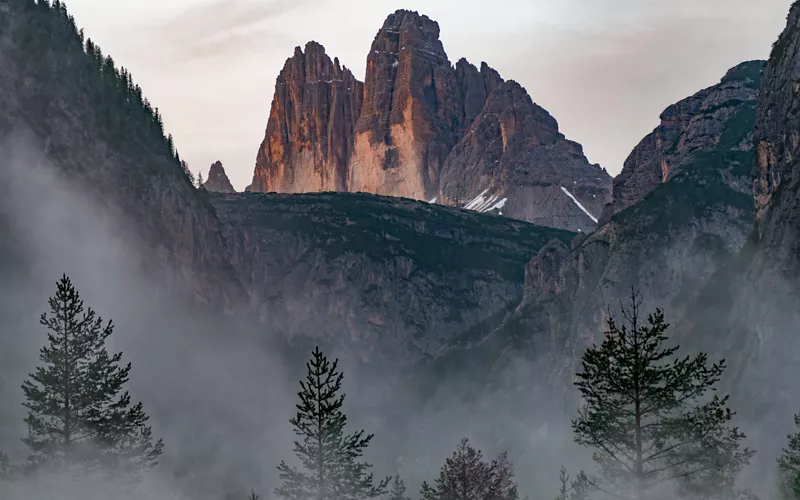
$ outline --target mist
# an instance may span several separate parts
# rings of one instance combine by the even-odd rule
[[[251,489],[269,499],[278,479],[275,467],[282,459],[293,462],[292,442],[295,438],[288,420],[295,412],[295,398],[311,339],[297,339],[292,345],[269,329],[269,319],[262,324],[249,316],[244,305],[232,315],[222,316],[213,303],[204,308],[188,305],[184,297],[167,289],[152,272],[151,254],[136,234],[136,222],[104,203],[98,195],[55,166],[45,155],[46,147],[29,128],[20,125],[0,142],[0,170],[5,176],[0,188],[0,272],[0,402],[0,447],[16,462],[24,460],[26,451],[20,440],[24,433],[21,383],[38,363],[38,351],[45,341],[45,333],[37,321],[63,272],[71,278],[88,306],[117,325],[108,349],[124,353],[123,361],[132,363],[130,390],[134,401],[142,400],[156,436],[165,439],[165,451],[159,466],[143,482],[132,485],[104,478],[90,484],[59,476],[10,486],[6,496],[11,499],[47,496],[56,488],[60,499],[119,498],[244,498]],[[342,346],[327,346],[330,356],[341,358],[351,431],[362,428],[377,434],[366,456],[374,463],[377,478],[399,472],[406,480],[413,498],[422,479],[433,479],[462,436],[467,437],[490,458],[507,448],[515,465],[521,492],[531,498],[554,497],[561,464],[573,472],[591,465],[589,453],[573,443],[570,421],[578,402],[570,396],[558,397],[543,366],[533,356],[511,355],[492,378],[504,382],[496,387],[475,387],[475,380],[489,379],[489,374],[473,374],[463,379],[425,379],[433,394],[422,399],[407,382],[407,373],[365,363]],[[773,422],[786,422],[785,430],[743,425],[762,464],[749,478],[757,490],[771,491],[774,454],[791,428],[790,394],[773,409]],[[785,387],[792,379],[791,368],[773,367],[759,380]],[[733,403],[735,409],[747,408],[749,402],[744,391]],[[798,324],[787,316],[787,329]]]

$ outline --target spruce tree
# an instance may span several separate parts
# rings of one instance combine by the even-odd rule
[[[621,327],[610,313],[605,338],[600,346],[595,345],[584,353],[576,384],[585,403],[572,423],[576,442],[594,449],[594,458],[604,482],[595,486],[616,496],[639,499],[652,497],[667,488],[676,488],[685,495],[696,498],[729,497],[733,494],[737,475],[754,453],[740,445],[744,435],[730,422],[734,414],[728,406],[728,396],[720,397],[715,388],[725,368],[724,361],[709,365],[706,353],[678,358],[678,346],[666,347],[668,325],[661,310],[657,308],[643,324],[640,317],[641,296],[632,291],[629,308],[621,308],[624,321]]]
[[[423,500],[518,500],[518,492],[514,477],[513,467],[504,453],[491,462],[485,462],[481,451],[475,449],[465,437],[459,443],[451,457],[447,458],[432,486],[426,481],[422,483],[421,494]]]
[[[11,474],[11,466],[10,461],[7,455],[0,451],[0,481],[9,479]]]
[[[318,347],[312,353],[312,359],[306,364],[307,370],[305,381],[300,381],[299,402],[296,415],[290,420],[295,432],[303,440],[294,442],[294,451],[301,465],[299,469],[282,461],[278,467],[281,484],[275,491],[277,495],[288,500],[360,500],[377,497],[386,493],[387,486],[391,478],[384,479],[375,484],[370,464],[360,459],[373,437],[372,433],[367,435],[361,430],[345,436],[347,417],[342,410],[345,394],[341,392],[343,376],[338,370],[338,358],[331,363]]]
[[[783,453],[778,459],[779,468],[784,482],[783,486],[787,495],[793,498],[800,498],[800,431],[788,435],[788,443],[787,448],[784,448]],[[795,414],[794,419],[795,425],[800,429],[800,414]]]
[[[592,480],[583,471],[579,472],[575,480],[571,480],[566,468],[562,466],[559,472],[559,483],[560,481],[559,491],[554,500],[585,500],[592,489]]]
[[[192,185],[195,185],[195,179],[187,163],[183,160],[180,160],[180,165],[185,174],[190,181]]]
[[[388,500],[412,500],[405,495],[406,489],[404,482],[399,475],[395,475],[391,485],[391,489],[389,491]]]
[[[204,181],[202,173],[202,171],[198,171],[197,180],[197,187],[202,189]]]
[[[24,406],[29,410],[25,421],[28,427],[28,436],[22,440],[31,449],[30,462],[32,466],[80,467],[84,470],[104,466],[122,470],[133,471],[154,466],[163,446],[161,439],[154,443],[148,421],[141,402],[134,404],[125,388],[132,365],[120,366],[122,354],[109,355],[104,344],[113,331],[112,321],[104,322],[91,308],[84,309],[84,304],[69,278],[64,275],[58,283],[56,295],[49,299],[50,314],[43,313],[39,321],[48,331],[48,344],[39,351],[41,364],[22,386],[25,398]]]

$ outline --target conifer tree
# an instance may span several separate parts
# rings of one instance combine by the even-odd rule
[[[391,488],[389,492],[388,500],[412,500],[405,495],[406,489],[404,482],[399,475],[395,475],[392,482]]]
[[[154,443],[142,403],[131,404],[131,399],[124,387],[128,380],[131,365],[120,366],[122,354],[109,355],[104,344],[113,331],[112,321],[105,323],[91,308],[84,309],[84,304],[69,278],[64,275],[58,283],[56,294],[49,299],[50,314],[43,313],[39,321],[48,331],[48,344],[39,351],[41,364],[22,386],[25,398],[24,406],[29,410],[25,421],[28,427],[28,436],[22,440],[31,449],[30,464],[34,466],[49,465],[87,469],[106,466],[125,471],[134,471],[155,465],[163,446],[161,439]]]
[[[181,168],[185,174],[192,184],[193,185],[195,185],[195,178],[188,165],[184,160],[180,160],[180,164]]]
[[[338,370],[338,359],[331,363],[318,347],[312,352],[312,358],[307,364],[307,373],[305,381],[300,381],[299,402],[296,415],[290,420],[295,432],[302,440],[294,442],[294,451],[301,465],[299,469],[282,461],[278,467],[281,484],[275,491],[277,495],[288,500],[361,500],[377,497],[386,493],[386,488],[391,478],[387,478],[375,484],[370,464],[360,460],[365,450],[373,438],[373,434],[365,435],[363,430],[345,436],[347,417],[342,411],[345,394],[341,392],[343,376]]]
[[[202,174],[202,171],[198,171],[197,180],[197,187],[202,189],[204,182]]]
[[[592,489],[592,480],[582,470],[577,476],[575,480],[571,480],[566,468],[562,466],[559,472],[559,480],[560,484],[559,491],[554,500],[585,500]]]
[[[645,324],[640,317],[641,296],[631,291],[630,308],[622,308],[624,323],[621,327],[609,313],[604,340],[600,346],[595,345],[584,353],[576,384],[585,403],[572,423],[576,442],[595,449],[594,457],[604,482],[596,486],[616,496],[641,499],[656,495],[661,488],[677,488],[689,497],[710,498],[716,495],[729,497],[733,494],[737,475],[753,454],[751,450],[741,447],[742,433],[729,423],[735,414],[727,407],[728,397],[715,394],[715,387],[725,367],[723,360],[710,366],[705,353],[681,358],[677,356],[678,346],[666,347],[668,325],[660,308],[649,315]]]
[[[0,452],[0,481],[7,480],[9,479],[11,472],[11,466],[10,461],[8,457],[4,452]]]
[[[505,452],[491,462],[485,462],[481,451],[475,449],[465,437],[459,443],[451,457],[447,458],[432,486],[426,481],[422,483],[421,494],[423,500],[518,500],[518,492],[514,477],[513,467],[509,461]]]
[[[800,431],[788,435],[788,443],[787,448],[784,448],[783,453],[778,459],[779,468],[781,472],[786,493],[793,498],[800,498]],[[795,414],[794,419],[795,425],[800,429],[800,414]]]

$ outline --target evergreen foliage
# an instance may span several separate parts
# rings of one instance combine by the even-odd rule
[[[559,491],[554,500],[585,500],[592,489],[592,485],[593,481],[582,471],[577,475],[576,479],[571,480],[566,468],[562,466],[559,472],[559,480],[560,484]]]
[[[412,500],[405,495],[406,489],[404,482],[399,475],[395,475],[389,492],[388,500]]]
[[[385,494],[390,477],[375,483],[370,464],[360,459],[373,437],[372,433],[367,435],[361,430],[345,436],[347,417],[342,410],[345,394],[341,392],[343,376],[338,370],[338,359],[331,363],[318,347],[312,353],[312,358],[307,364],[307,375],[305,381],[300,381],[299,402],[296,415],[290,420],[295,432],[303,440],[294,442],[294,451],[301,465],[300,469],[289,465],[282,461],[278,467],[281,484],[275,491],[277,495],[288,500],[363,500]]]
[[[128,380],[131,365],[120,366],[122,354],[109,355],[104,344],[113,331],[112,321],[105,322],[90,308],[85,309],[79,294],[68,277],[63,276],[57,285],[57,293],[49,299],[50,314],[43,313],[39,321],[48,331],[48,344],[39,351],[41,364],[22,386],[25,399],[24,405],[29,411],[25,419],[29,434],[22,440],[31,450],[30,466],[79,467],[84,470],[109,467],[119,471],[135,471],[155,465],[163,447],[162,441],[153,442],[151,428],[146,425],[148,418],[141,403],[131,404],[131,399],[124,387]]]
[[[202,188],[204,183],[203,174],[202,176],[202,171],[198,171],[197,180],[197,186],[198,188]]]
[[[779,468],[781,472],[786,492],[793,498],[800,498],[800,430],[789,435],[787,448],[784,448],[783,453],[778,459]],[[800,429],[800,414],[795,414],[794,419],[795,425]]]
[[[126,68],[118,68],[111,56],[105,56],[95,43],[76,27],[74,19],[61,0],[8,0],[8,12],[13,14],[7,19],[21,19],[16,23],[9,23],[8,34],[20,49],[17,61],[27,73],[43,81],[58,79],[55,85],[64,92],[72,92],[70,99],[78,98],[97,110],[98,129],[107,141],[119,148],[131,147],[142,148],[153,153],[175,158],[175,166],[179,168],[180,162],[169,135],[165,135],[163,121],[159,111],[143,95],[142,89],[136,84]]]
[[[593,485],[616,496],[640,499],[660,494],[666,489],[675,488],[689,498],[731,497],[735,492],[735,480],[741,468],[748,463],[753,451],[741,447],[742,433],[729,423],[735,414],[727,407],[728,397],[715,394],[715,387],[725,367],[724,361],[709,365],[706,354],[677,358],[678,347],[665,347],[667,325],[660,309],[649,315],[645,324],[640,317],[641,296],[632,291],[629,308],[621,308],[625,323],[621,327],[610,314],[604,341],[585,352],[576,384],[585,402],[573,424],[576,442],[595,449],[594,457],[604,482]]]
[[[195,185],[195,178],[186,162],[182,160],[180,160],[180,164],[183,171],[188,179],[189,179],[193,186]]]
[[[484,462],[482,452],[475,449],[465,437],[460,442],[451,457],[447,458],[432,486],[426,481],[422,483],[421,494],[422,500],[515,500],[519,498],[517,485],[514,480],[514,470],[504,451],[497,459],[490,462]]]
[[[0,452],[0,481],[9,480],[11,473],[11,466],[10,461],[8,457],[4,452]]]

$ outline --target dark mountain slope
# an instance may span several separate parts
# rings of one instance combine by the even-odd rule
[[[566,243],[575,233],[531,225],[527,223],[409,200],[364,194],[328,193],[299,195],[253,194],[211,196],[224,227],[229,257],[264,319],[288,335],[304,334],[356,350],[361,357],[375,361],[407,364],[424,355],[438,355],[453,336],[504,313],[521,299],[525,264],[536,250],[553,238]]]
[[[800,338],[797,334],[800,322],[800,181],[800,85],[800,3],[795,2],[787,19],[787,26],[775,44],[769,61],[765,67],[759,96],[755,138],[757,156],[753,173],[753,190],[755,198],[756,230],[750,244],[740,256],[716,276],[703,293],[683,326],[691,336],[701,336],[706,346],[712,345],[730,360],[735,375],[729,386],[738,399],[751,402],[741,412],[743,418],[762,431],[755,436],[764,443],[765,453],[776,454],[783,443],[782,438],[791,427],[791,415],[798,410],[799,390],[794,373],[800,361]]]
[[[727,264],[741,250],[752,231],[752,198],[746,189],[753,158],[752,133],[759,61],[732,69],[719,84],[703,91],[686,128],[674,138],[677,143],[710,130],[715,134],[683,157],[679,171],[656,185],[590,235],[579,235],[568,245],[555,240],[544,246],[527,265],[523,301],[496,330],[479,332],[455,340],[453,349],[412,376],[423,394],[430,376],[446,380],[465,390],[452,392],[451,398],[480,401],[489,413],[473,418],[477,422],[493,422],[479,431],[491,435],[485,439],[502,439],[508,427],[523,419],[532,428],[547,422],[558,427],[579,405],[571,383],[583,349],[601,337],[609,306],[613,311],[634,285],[643,295],[646,307],[663,306],[670,321],[676,322],[685,315],[716,270]],[[503,408],[503,416],[494,418],[495,408]]]
[[[114,62],[89,40],[85,41],[61,3],[34,2],[29,0],[2,0],[0,9],[0,140],[12,133],[24,133],[69,181],[126,221],[118,230],[142,245],[142,266],[159,277],[165,293],[187,292],[199,301],[226,307],[244,298],[243,290],[224,256],[219,224],[211,206],[194,188],[181,167],[170,136],[165,137],[158,110],[152,107],[126,71],[116,69]]]

